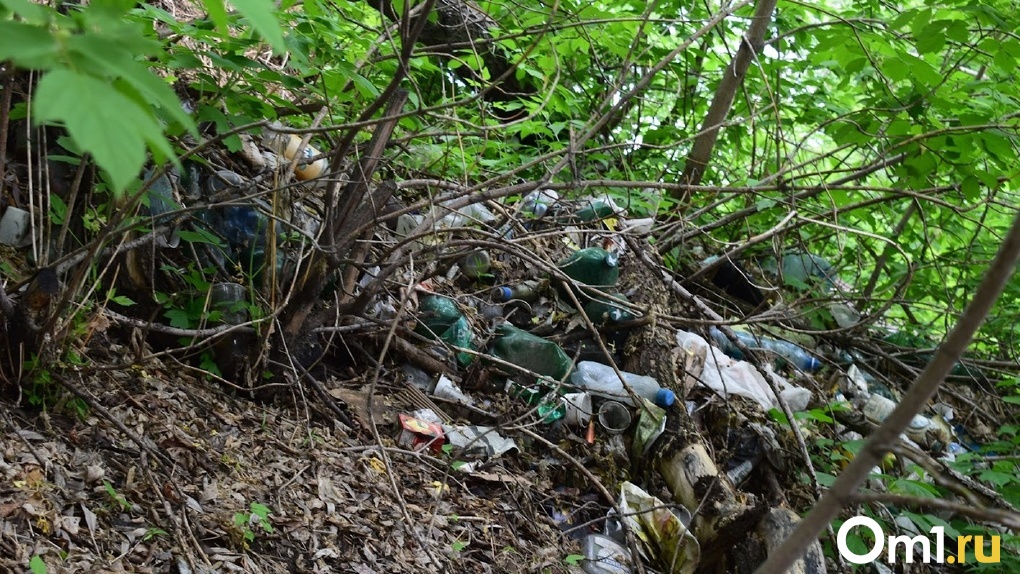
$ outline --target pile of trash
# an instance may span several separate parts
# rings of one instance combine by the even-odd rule
[[[790,326],[743,325],[741,312],[782,301],[784,292],[825,294],[822,321],[830,331],[863,334],[871,328],[848,298],[853,289],[827,260],[810,253],[788,253],[757,264],[713,256],[685,262],[702,280],[690,288],[706,295],[731,322],[685,315],[684,289],[671,291],[669,309],[642,303],[647,285],[635,269],[659,259],[649,239],[654,219],[630,216],[612,194],[567,199],[551,189],[537,189],[518,197],[451,208],[459,197],[440,198],[423,210],[398,200],[379,207],[376,226],[352,252],[361,255],[349,269],[337,269],[317,305],[317,313],[362,298],[356,324],[349,315],[336,317],[312,334],[313,358],[301,361],[301,373],[329,383],[341,373],[374,364],[349,348],[357,346],[394,375],[394,390],[412,397],[397,414],[386,439],[399,447],[453,461],[453,473],[485,473],[495,462],[560,478],[581,504],[550,504],[547,518],[578,543],[585,573],[622,574],[648,569],[682,574],[712,567],[731,572],[751,572],[799,521],[797,513],[816,496],[817,476],[805,479],[806,449],[789,416],[809,411],[849,413],[834,428],[840,441],[854,440],[894,409],[901,373],[892,373],[864,350]],[[181,170],[147,174],[141,209],[150,246],[126,253],[119,292],[144,293],[162,314],[111,305],[110,317],[184,330],[226,325],[195,362],[228,380],[264,367],[264,335],[281,302],[290,299],[304,261],[321,235],[323,159],[295,135],[269,132],[261,147],[244,137],[241,156],[255,176],[210,167],[212,160],[185,162]],[[953,420],[953,407],[939,403],[916,418],[904,438],[937,458],[979,448],[970,431]],[[657,380],[652,373],[623,371],[620,366],[645,350],[633,347],[633,334],[647,330],[666,331],[672,355],[655,358],[673,365],[674,381]],[[23,208],[8,206],[0,224],[0,242],[18,250],[31,243]],[[823,572],[832,569],[817,542],[797,566],[800,572]],[[368,427],[355,405],[348,405],[357,427]],[[919,351],[907,356],[922,364],[925,356]],[[931,347],[910,341],[909,350]],[[665,277],[656,288],[672,289]]]

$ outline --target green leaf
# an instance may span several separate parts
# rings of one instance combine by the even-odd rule
[[[134,305],[135,303],[133,300],[126,296],[121,295],[121,296],[112,297],[110,300],[119,305],[126,307]]]
[[[108,12],[114,15],[122,15],[132,8],[136,2],[129,0],[92,0],[90,6],[94,8],[98,8]]]
[[[74,37],[68,40],[68,46],[78,52],[83,59],[115,78],[122,78],[143,96],[146,102],[160,108],[194,135],[197,135],[197,128],[191,118],[185,111],[176,95],[168,85],[154,74],[143,64],[135,60],[132,54],[111,43],[108,39],[92,34],[87,34]]]
[[[900,54],[899,57],[906,65],[911,77],[917,80],[927,86],[935,86],[942,80],[942,76],[934,67],[924,60],[915,56],[908,54]]]
[[[206,10],[210,18],[220,32],[227,34],[229,31],[229,25],[228,16],[224,0],[202,0],[202,3]]]
[[[921,34],[917,39],[916,46],[918,52],[922,54],[936,52],[942,49],[946,42],[946,36],[944,32],[945,24],[944,20],[931,23],[924,28]]]
[[[183,309],[167,309],[164,315],[170,322],[170,326],[182,329],[186,329],[190,327],[190,315]]]
[[[99,166],[109,174],[113,192],[118,195],[136,178],[145,161],[146,143],[167,157],[173,157],[173,150],[151,112],[143,108],[107,82],[76,71],[61,69],[46,74],[40,81],[36,90],[34,120],[38,123],[52,121],[64,124],[73,140],[84,150],[91,153]]]
[[[59,46],[53,35],[46,29],[40,27],[12,21],[0,22],[0,38],[4,39],[0,44],[0,60],[13,60],[18,66],[34,69],[48,69],[56,65],[59,52]]]
[[[237,9],[251,24],[254,29],[279,53],[287,52],[284,40],[283,31],[279,21],[275,15],[273,2],[269,0],[240,0],[233,3]]]
[[[985,470],[979,473],[979,478],[984,481],[986,481],[1000,487],[1015,481],[1018,479],[1011,474],[989,470]]]
[[[225,243],[219,238],[210,232],[204,229],[199,229],[195,231],[179,230],[179,238],[190,243],[202,243],[225,247]]]
[[[826,412],[821,409],[812,409],[812,410],[796,413],[795,416],[799,419],[808,419],[827,424],[835,422]]]
[[[32,574],[47,574],[48,572],[47,566],[40,556],[36,555],[30,559],[29,566],[30,570]]]
[[[892,482],[889,486],[889,492],[900,493],[916,497],[924,498],[937,497],[939,494],[937,489],[930,485],[919,481],[902,479],[892,480]]]
[[[569,565],[575,566],[581,563],[586,557],[582,555],[573,554],[569,554],[564,558],[564,562]]]
[[[965,178],[961,185],[961,190],[965,198],[969,201],[976,201],[980,196],[980,182],[975,176],[971,175]]]
[[[267,506],[260,503],[252,502],[250,505],[250,509],[252,513],[258,516],[264,521],[271,512]]]
[[[51,222],[55,225],[63,225],[66,219],[67,209],[66,203],[57,195],[53,194],[49,195],[50,205],[50,216]]]
[[[0,0],[0,4],[12,12],[20,16],[30,23],[39,24],[45,23],[53,12],[51,8],[45,7],[27,0]]]

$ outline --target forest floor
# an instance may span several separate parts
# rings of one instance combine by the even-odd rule
[[[52,572],[107,572],[130,571],[177,572],[566,572],[565,558],[579,550],[553,524],[547,509],[557,505],[557,488],[538,472],[503,467],[499,460],[469,475],[452,474],[447,460],[397,447],[392,439],[396,408],[384,392],[375,397],[378,442],[367,431],[360,436],[332,420],[328,412],[292,391],[292,401],[272,404],[239,398],[217,386],[188,375],[180,367],[154,359],[132,368],[91,369],[69,385],[96,402],[85,417],[21,408],[11,399],[1,403],[0,475],[0,571],[25,572],[32,556],[39,555]],[[331,391],[351,405],[365,404],[365,381],[356,379],[337,384]],[[113,343],[109,350],[114,356],[125,349]],[[268,510],[263,523],[257,504]]]

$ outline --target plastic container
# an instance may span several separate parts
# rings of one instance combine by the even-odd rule
[[[633,420],[629,410],[624,404],[611,400],[603,403],[598,410],[598,420],[602,428],[611,434],[621,434],[629,428]]]
[[[771,258],[761,266],[763,270],[775,275],[780,273],[785,284],[800,290],[808,288],[815,284],[819,285],[823,291],[830,291],[839,279],[833,266],[826,260],[820,256],[810,253],[802,253],[785,254],[779,262]]]
[[[248,317],[248,312],[245,306],[247,298],[247,291],[243,285],[236,283],[218,283],[210,286],[210,308],[220,312],[220,323],[227,325],[237,325],[246,321]],[[251,336],[240,331],[232,331],[217,339],[213,345],[213,350],[215,361],[223,376],[231,380],[235,378],[249,353],[253,342]]]
[[[581,207],[573,213],[573,219],[585,223],[587,223],[612,217],[622,213],[622,209],[618,207],[612,199],[608,197],[597,197],[586,199],[581,201]]]
[[[581,427],[586,427],[592,416],[592,401],[590,393],[569,393],[562,396],[560,400],[564,407],[564,422],[569,425]]]
[[[778,356],[798,369],[808,372],[814,372],[821,368],[821,362],[815,357],[796,344],[766,337],[759,337],[746,332],[733,331],[737,338],[747,347],[753,351],[759,350],[770,352]],[[744,360],[744,355],[718,328],[710,327],[710,334],[714,342],[729,356],[738,360]]]
[[[247,320],[247,310],[244,306],[247,296],[246,289],[243,285],[236,283],[215,283],[210,288],[210,306],[221,313],[221,323],[231,325],[239,325]]]
[[[324,157],[310,163],[301,163],[320,155],[320,151],[310,145],[301,148],[300,144],[303,137],[296,134],[284,134],[268,131],[263,143],[288,160],[292,160],[299,155],[299,162],[294,171],[297,180],[305,181],[318,177],[323,174],[328,167],[328,163]]]
[[[3,244],[15,247],[21,247],[29,242],[29,233],[31,226],[31,219],[29,211],[14,207],[8,207],[0,221],[0,244]]]
[[[940,453],[954,440],[953,432],[948,423],[939,415],[930,418],[922,415],[915,415],[904,432],[909,438],[924,447]],[[897,406],[897,402],[893,400],[878,394],[862,394],[855,398],[854,402],[861,410],[866,419],[875,424],[879,424],[887,418]]]
[[[498,337],[495,342],[492,349],[492,355],[507,362],[538,374],[549,377],[558,381],[564,379],[571,370],[572,362],[569,356],[556,344],[517,328],[505,322],[497,328]]]
[[[444,375],[441,375],[432,390],[432,396],[465,405],[473,405],[474,401],[471,397],[464,393],[454,382]]]
[[[491,297],[493,301],[500,302],[506,302],[512,300],[522,300],[527,302],[531,302],[537,300],[548,285],[548,280],[531,280],[513,285],[506,285],[495,287],[491,292]]]
[[[588,534],[582,542],[582,552],[585,558],[581,563],[581,569],[587,574],[632,574],[631,566],[632,560],[630,551],[624,546],[609,536],[601,534]]]
[[[215,174],[209,177],[205,181],[205,189],[207,193],[211,195],[222,191],[229,188],[239,188],[245,184],[245,179],[233,171],[227,170],[218,170]]]
[[[558,268],[572,279],[583,284],[595,287],[607,287],[615,285],[619,278],[619,259],[617,254],[598,248],[588,248],[577,251],[558,263]]]
[[[640,397],[650,400],[660,407],[666,408],[674,404],[676,397],[672,390],[662,388],[654,378],[620,371],[624,378],[620,379],[612,367],[591,361],[580,361],[570,379],[572,384],[595,395],[606,397],[634,407],[638,406],[637,401],[624,389],[624,382]]]
[[[464,276],[473,279],[478,279],[489,272],[491,264],[491,260],[488,252],[481,250],[475,250],[468,254],[460,261],[459,265]]]

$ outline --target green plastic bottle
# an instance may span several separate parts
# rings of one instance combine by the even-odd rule
[[[544,376],[557,380],[564,380],[572,368],[572,362],[570,358],[557,344],[519,329],[508,323],[504,323],[497,328],[497,338],[491,350],[492,355],[504,361]]]
[[[584,311],[594,325],[601,326],[606,324],[632,320],[637,318],[630,310],[613,300],[608,298],[597,297],[589,300],[584,305]],[[607,292],[615,299],[628,300],[620,293],[614,290]]]
[[[574,212],[573,218],[583,223],[587,223],[612,217],[616,215],[620,210],[612,201],[607,198],[600,197],[582,201],[582,206]]]
[[[586,248],[575,252],[558,263],[558,268],[575,281],[594,287],[607,287],[615,285],[619,278],[619,259],[617,254],[600,248]]]
[[[430,295],[420,298],[418,324],[414,330],[418,334],[445,342],[453,346],[474,349],[473,340],[473,333],[467,319],[453,300],[448,298],[434,295]],[[456,355],[457,362],[463,366],[470,364],[474,358],[470,353],[459,351]]]

